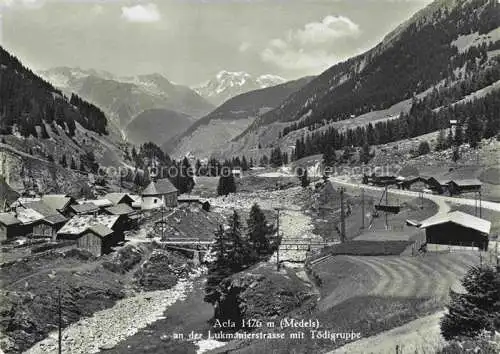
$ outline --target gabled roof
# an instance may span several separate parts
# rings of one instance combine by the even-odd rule
[[[29,203],[42,200],[41,199],[41,198],[36,197],[34,198],[23,197],[19,197],[9,206],[13,208],[22,206],[26,204],[27,203]]]
[[[21,223],[15,216],[14,214],[10,213],[0,213],[0,224],[2,224],[8,226],[17,225]]]
[[[489,234],[491,227],[491,222],[463,212],[459,211],[455,211],[445,214],[439,214],[429,218],[423,221],[420,227],[425,228],[432,226],[446,223],[451,222],[462,226],[468,228],[473,229],[486,234]]]
[[[109,193],[104,196],[104,200],[105,198],[113,203],[113,205],[117,205],[121,203],[131,203],[134,201],[127,193],[123,193],[113,192],[114,193]]]
[[[36,201],[36,202],[25,203],[24,206],[26,208],[32,209],[34,210],[45,217],[58,214],[60,213],[54,208],[44,202],[40,201]]]
[[[71,205],[70,207],[72,210],[78,214],[88,214],[92,213],[97,212],[99,211],[99,207],[93,203],[83,203],[85,204],[81,204]]]
[[[481,186],[482,184],[482,182],[480,180],[476,179],[464,179],[460,180],[453,180],[450,182],[454,183],[459,186]]]
[[[97,224],[92,226],[87,229],[88,230],[100,237],[103,238],[112,234],[113,232],[113,230],[101,224]]]
[[[171,183],[169,179],[165,178],[166,179],[160,179],[155,182],[151,182],[142,193],[142,196],[155,196],[173,193],[177,192],[177,188]]]
[[[56,210],[61,211],[68,207],[70,204],[76,202],[73,198],[66,195],[60,194],[50,194],[42,196],[41,201],[45,203],[47,205]]]
[[[16,216],[19,221],[24,224],[30,224],[37,221],[42,220],[46,217],[33,209],[23,207],[19,207],[17,208],[16,209]]]
[[[91,200],[84,200],[80,202],[81,204],[90,203],[91,203],[99,207],[106,208],[104,207],[112,206],[113,204],[110,200],[106,199],[93,199]]]
[[[58,232],[58,234],[78,235],[82,233],[90,227],[99,224],[101,224],[111,229],[112,229],[118,220],[120,216],[112,215],[99,215],[95,216],[91,215],[76,215],[67,222]]]
[[[59,213],[58,214],[49,216],[43,219],[45,221],[50,224],[54,225],[55,224],[59,224],[63,223],[67,221],[67,218],[63,215]]]
[[[113,215],[127,215],[132,213],[135,211],[127,204],[122,203],[111,207],[106,208],[105,210],[109,213]]]

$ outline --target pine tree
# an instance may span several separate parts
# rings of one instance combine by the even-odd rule
[[[217,194],[220,196],[225,196],[231,193],[235,193],[236,191],[236,186],[235,182],[234,177],[231,172],[231,174],[225,174],[219,177],[219,181],[217,189]]]
[[[226,237],[229,241],[229,247],[227,247],[227,255],[226,262],[228,262],[233,273],[241,271],[251,264],[252,260],[252,250],[246,238],[243,237],[241,230],[241,224],[239,214],[234,210],[229,222],[229,227],[226,231],[228,235]]]
[[[307,168],[299,168],[297,172],[298,172],[299,178],[301,182],[301,186],[304,188],[308,187],[310,183],[308,176]]]
[[[461,124],[457,124],[456,128],[455,129],[454,144],[457,146],[461,146],[463,143],[463,128]]]
[[[441,322],[441,330],[443,337],[447,340],[462,336],[473,337],[477,335],[483,330],[492,331],[500,331],[500,273],[487,266],[475,266],[470,269],[462,281],[462,284],[466,291],[465,293],[460,293],[450,292],[451,301],[448,307],[449,311],[444,316]]]
[[[368,144],[364,144],[362,149],[360,158],[361,162],[366,164],[367,163],[371,160],[370,148]]]
[[[483,134],[482,133],[482,125],[476,114],[473,114],[469,120],[466,132],[467,140],[472,148],[477,148],[480,140],[481,140]]]
[[[232,271],[228,262],[228,255],[229,241],[226,236],[228,235],[225,233],[221,224],[215,233],[215,242],[212,249],[214,253],[215,260],[209,264],[208,269],[207,279],[205,287],[205,294],[204,301],[215,305],[220,299],[220,293],[218,287],[222,280],[232,274]]]
[[[439,132],[437,139],[437,141],[435,150],[437,151],[441,151],[445,149],[446,149],[447,142],[446,141],[445,131],[442,128]]]
[[[323,163],[325,167],[331,167],[335,165],[336,161],[336,153],[333,144],[327,144],[325,148],[325,150],[323,154]]]
[[[418,150],[418,154],[421,155],[425,155],[429,153],[430,151],[430,146],[428,142],[426,141],[422,141],[419,145]]]
[[[78,169],[77,168],[76,163],[73,157],[72,156],[71,161],[70,168],[74,170]]]
[[[248,239],[253,249],[256,253],[258,257],[262,257],[273,253],[271,246],[270,237],[273,232],[272,228],[268,224],[265,216],[258,204],[255,203],[251,208],[249,217],[247,221],[248,233]]]
[[[60,165],[65,168],[67,167],[67,163],[66,156],[67,155],[63,154],[60,161]]]

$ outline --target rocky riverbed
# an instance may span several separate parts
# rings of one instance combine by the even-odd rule
[[[102,349],[111,348],[128,337],[133,335],[143,328],[161,318],[166,308],[178,301],[182,301],[191,290],[193,280],[185,279],[179,281],[176,286],[168,290],[145,292],[118,301],[113,307],[96,313],[91,317],[82,319],[63,330],[63,337],[62,346],[63,352],[78,354],[98,353]],[[43,353],[57,353],[57,331],[50,333],[48,338],[40,342],[25,352],[30,354]],[[191,277],[199,276],[195,274]]]

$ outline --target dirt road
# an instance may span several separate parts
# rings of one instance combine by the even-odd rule
[[[446,203],[452,203],[462,205],[476,206],[477,201],[474,199],[458,198],[424,193],[424,198],[432,200],[440,206],[440,212],[445,212],[449,211],[449,207]],[[363,188],[367,190],[377,191],[381,193],[383,192],[384,188],[345,181],[342,177],[331,177],[330,181],[336,185],[341,186],[348,186],[359,189]],[[390,193],[396,195],[407,196],[416,198],[420,196],[418,192],[394,189],[390,189]],[[500,211],[500,203],[488,201],[482,201],[480,205],[484,208],[496,211]]]

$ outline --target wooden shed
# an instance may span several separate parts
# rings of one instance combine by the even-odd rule
[[[21,222],[16,218],[14,214],[10,213],[0,213],[0,241],[4,241],[19,236],[23,236],[23,228]]]
[[[480,192],[482,184],[482,182],[477,179],[465,179],[461,180],[452,180],[448,183],[449,187],[450,195],[454,195],[463,193]]]
[[[426,230],[426,242],[430,244],[451,245],[455,246],[476,247],[486,251],[488,247],[490,228],[491,230],[491,222],[459,211],[455,211],[445,214],[439,214],[423,221],[420,227]]]
[[[97,224],[88,228],[84,231],[79,236],[77,240],[77,247],[88,251],[97,257],[110,252],[114,246],[118,245],[119,243],[123,241],[123,238],[119,236],[116,232],[109,228],[101,224]]]
[[[35,238],[49,238],[54,242],[57,238],[57,232],[63,227],[67,220],[62,214],[56,214],[48,216],[43,219],[38,221],[33,224],[32,236]]]

